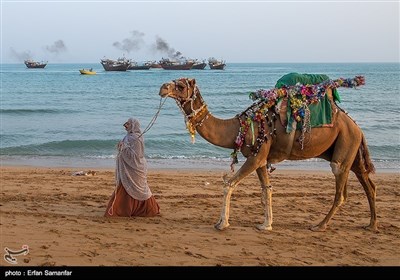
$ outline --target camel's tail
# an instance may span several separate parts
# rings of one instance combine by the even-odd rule
[[[365,170],[365,171],[367,174],[376,172],[375,171],[375,168],[371,160],[368,147],[367,144],[364,134],[362,136],[362,141],[359,148],[358,153],[357,155],[359,164],[364,166]]]

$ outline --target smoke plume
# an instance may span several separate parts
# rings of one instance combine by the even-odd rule
[[[11,46],[10,51],[10,53],[12,57],[19,61],[22,61],[27,60],[32,58],[32,53],[28,50],[29,51],[18,52],[13,48]]]
[[[155,50],[167,54],[169,58],[175,59],[179,59],[182,58],[182,53],[179,51],[175,51],[175,49],[170,47],[168,43],[163,39],[157,36],[156,39],[156,41],[153,47]]]
[[[66,51],[66,47],[63,41],[62,40],[58,40],[54,42],[53,45],[50,46],[46,46],[46,50],[51,53],[60,54],[58,53]]]
[[[132,52],[130,51],[135,51],[140,49],[144,43],[144,39],[143,38],[145,34],[141,32],[135,30],[130,32],[131,36],[128,38],[123,39],[122,42],[115,42],[114,41],[113,46],[128,53]]]

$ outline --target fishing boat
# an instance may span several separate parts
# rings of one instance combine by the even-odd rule
[[[146,64],[150,65],[150,69],[151,68],[161,69],[162,68],[160,64],[155,61],[149,61],[144,64]]]
[[[129,64],[128,70],[149,70],[151,67],[151,65],[146,63],[139,65],[137,62],[133,61]]]
[[[96,72],[95,70],[94,72],[92,68],[88,69],[83,69],[79,70],[82,75],[95,75],[96,73]]]
[[[197,60],[194,61],[194,66],[193,64],[192,69],[198,69],[200,70],[204,69],[207,65],[207,64],[204,60],[201,62]]]
[[[208,62],[210,69],[217,70],[224,70],[225,66],[226,66],[225,61],[221,60],[218,60],[212,57],[210,58],[209,58]]]
[[[45,68],[45,66],[46,66],[48,62],[43,61],[39,62],[35,61],[28,59],[30,60],[25,60],[24,62],[28,69],[29,68]]]
[[[168,59],[162,59],[160,62],[161,67],[166,70],[190,70],[194,64],[194,61],[190,60],[186,60],[182,61],[171,60],[167,58]]]
[[[101,59],[101,63],[103,67],[106,71],[127,71],[129,66],[131,65],[131,61],[129,60],[124,57],[120,58],[116,59],[118,60],[106,59],[108,58]]]

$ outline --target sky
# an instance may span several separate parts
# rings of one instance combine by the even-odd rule
[[[252,62],[275,63],[356,62],[400,62],[399,56],[400,48],[399,0],[395,1],[234,1],[88,1],[67,0],[60,1],[1,0],[1,63],[19,63],[28,58],[36,60],[47,60],[52,63],[94,63],[105,57],[115,59],[122,56],[138,61],[159,60],[163,57],[173,57],[177,55],[190,58],[205,59],[212,57],[223,59],[228,63]]]

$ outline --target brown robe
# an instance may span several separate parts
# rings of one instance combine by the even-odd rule
[[[160,208],[158,204],[153,195],[146,200],[141,201],[133,198],[128,194],[123,186],[119,185],[116,191],[116,197],[114,191],[110,199],[104,217],[113,217],[117,216],[122,217],[131,217],[135,216],[144,217],[152,217],[160,214]]]

